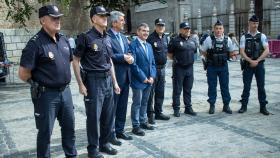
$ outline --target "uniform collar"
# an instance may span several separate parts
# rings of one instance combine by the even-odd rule
[[[102,35],[93,25],[92,30],[93,32],[100,37],[106,37],[107,33],[106,30],[105,32],[104,30]]]
[[[249,30],[247,33],[253,36],[254,36],[259,33],[261,33],[257,30],[258,31],[254,34],[252,34]]]
[[[220,37],[218,37],[214,34],[215,39],[219,40],[223,40],[224,38],[224,34]]]
[[[179,36],[179,37],[185,40],[187,40],[191,38],[191,36],[186,37],[188,38],[183,37],[180,33]]]
[[[155,31],[157,30],[154,30],[153,34],[157,37],[160,38],[159,34]],[[162,38],[166,35],[163,33],[162,36]]]
[[[44,28],[41,28],[40,32],[48,38],[55,43],[57,42],[44,30]],[[61,36],[59,33],[56,33],[55,36],[57,41],[58,42]]]

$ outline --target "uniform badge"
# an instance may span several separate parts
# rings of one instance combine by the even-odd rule
[[[54,60],[54,54],[52,52],[48,52],[48,55],[51,60]]]
[[[180,40],[180,45],[183,46],[183,42],[181,41]]]
[[[53,6],[53,9],[57,12],[58,12],[58,8],[55,6]]]
[[[92,45],[92,49],[95,51],[99,50],[98,49],[98,45],[94,43]]]
[[[154,47],[157,47],[157,42],[154,42]]]

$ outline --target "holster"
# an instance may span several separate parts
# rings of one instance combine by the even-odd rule
[[[208,64],[207,59],[206,58],[202,58],[203,68],[205,70],[207,70]]]
[[[241,70],[242,70],[246,69],[249,65],[249,64],[246,60],[241,58],[240,61]]]
[[[39,84],[31,79],[30,78],[27,82],[32,86],[30,87],[31,95],[32,99],[38,99],[39,97],[40,92],[39,91]]]
[[[82,81],[84,84],[86,83],[87,73],[83,68],[80,68],[80,73]]]

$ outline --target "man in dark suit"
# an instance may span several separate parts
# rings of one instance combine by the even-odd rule
[[[121,142],[116,138],[120,138],[126,140],[132,140],[132,137],[125,133],[124,129],[126,118],[129,89],[130,79],[131,79],[130,74],[130,68],[129,64],[132,64],[134,60],[131,54],[130,54],[128,42],[127,38],[121,33],[120,33],[124,28],[125,21],[123,13],[118,11],[111,11],[110,21],[111,29],[108,30],[108,33],[111,39],[111,42],[113,53],[112,59],[115,66],[116,77],[118,82],[121,89],[121,94],[114,94],[114,102],[115,126],[113,126],[111,143],[115,145],[121,145]]]
[[[142,129],[153,130],[155,128],[147,123],[147,104],[151,89],[151,85],[152,85],[156,76],[156,67],[152,47],[146,40],[149,34],[149,26],[145,23],[141,23],[137,28],[137,37],[132,43],[131,41],[130,49],[132,53],[134,58],[134,62],[131,66],[131,85],[133,93],[132,103],[131,110],[131,117],[133,128],[132,132],[136,135],[143,136],[146,134]]]

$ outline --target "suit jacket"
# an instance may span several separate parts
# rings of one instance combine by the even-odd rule
[[[124,53],[130,53],[129,47],[128,40],[123,34],[120,34],[124,44],[124,52],[123,52],[120,44],[117,38],[111,29],[109,29],[108,32],[109,37],[111,38],[111,42],[113,53],[112,60],[114,64],[117,81],[120,87],[121,87],[126,84],[130,84],[129,83],[131,80],[130,67],[128,63],[124,60]]]
[[[131,87],[137,89],[144,89],[148,86],[152,86],[150,84],[146,83],[144,83],[144,80],[147,78],[153,77],[155,80],[156,74],[156,66],[153,54],[153,50],[151,45],[147,42],[148,52],[148,58],[139,40],[137,39],[136,39],[130,43],[130,49],[133,55],[134,59],[134,63],[130,65],[131,69]]]

